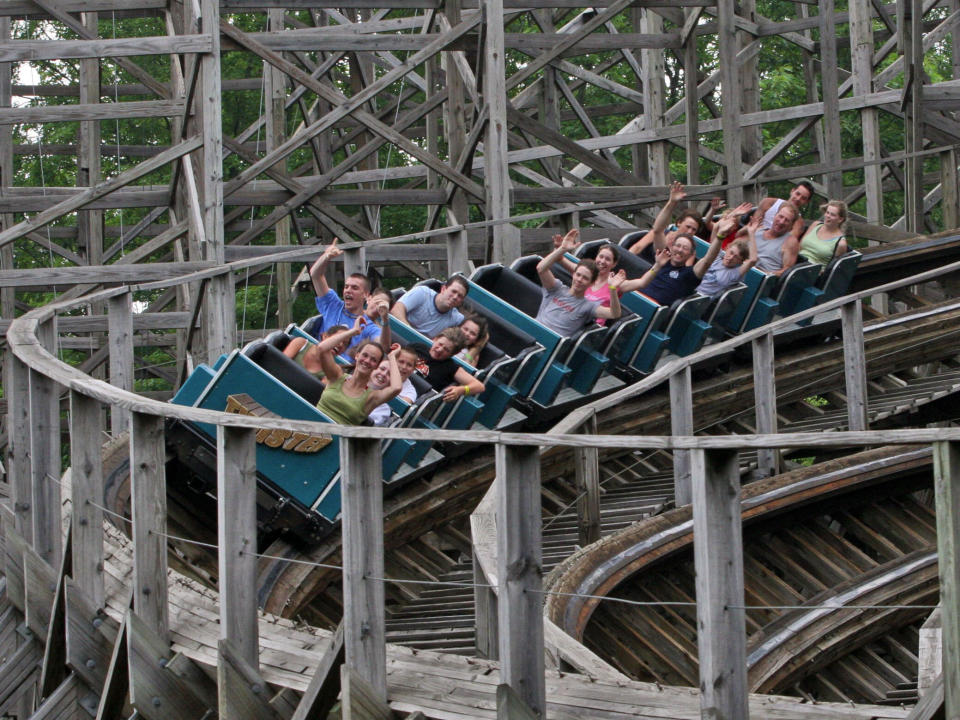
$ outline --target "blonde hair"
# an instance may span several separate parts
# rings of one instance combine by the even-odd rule
[[[841,200],[829,200],[820,206],[821,212],[825,212],[828,207],[835,207],[838,211],[841,217],[840,225],[840,229],[844,230],[847,222],[848,214],[847,204]]]

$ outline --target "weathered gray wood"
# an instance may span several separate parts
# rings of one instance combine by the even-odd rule
[[[44,633],[44,654],[38,691],[39,697],[48,697],[66,678],[68,673],[67,662],[67,651],[65,639],[66,631],[66,615],[65,584],[71,561],[69,534],[68,535],[68,547],[64,555],[57,575],[53,601],[50,610],[50,618]]]
[[[12,491],[12,501],[16,529],[23,538],[33,538],[31,459],[30,381],[29,367],[11,353],[4,353],[9,359],[10,392],[4,394],[8,399],[7,425],[9,436],[7,459],[7,468],[8,482]]]
[[[340,440],[340,454],[342,481],[342,509],[344,622],[344,637],[347,664],[370,685],[375,696],[382,700],[386,699],[385,594],[382,580],[384,576],[382,494],[380,441],[349,438]]]
[[[960,712],[960,627],[960,617],[957,610],[960,604],[960,528],[957,524],[960,519],[960,446],[955,442],[934,443],[934,484],[937,520],[937,544],[940,581],[943,664],[942,668],[946,713],[946,717],[956,717]]]
[[[868,412],[868,391],[866,371],[866,361],[864,351],[862,306],[860,300],[856,300],[842,306],[841,311],[848,419],[849,429],[853,431],[862,431],[869,429]]]
[[[221,637],[218,644],[217,680],[218,690],[218,715],[225,720],[279,720],[279,716],[269,702],[268,686],[254,667],[249,665],[243,658],[240,650],[229,640]]]
[[[175,101],[130,101],[132,102],[101,104],[81,104],[18,108],[10,110],[0,108],[0,125],[8,124],[12,125],[27,122],[33,123],[72,122],[83,120],[104,120],[164,117],[171,117],[183,113],[183,104]]]
[[[577,498],[578,543],[582,546],[586,546],[600,539],[600,492],[599,469],[599,452],[597,448],[578,448],[574,455],[574,463]],[[597,431],[597,422],[595,412],[582,424],[581,431],[586,435],[595,435]]]
[[[342,693],[341,706],[341,712],[343,720],[392,720],[393,714],[389,706],[373,687],[354,669],[348,664],[343,664],[340,669]]]
[[[15,528],[9,517],[5,515],[3,524],[4,536],[3,550],[4,554],[4,575],[6,583],[6,596],[10,603],[22,613],[26,611],[25,594],[24,552],[27,545],[26,541]]]
[[[508,684],[499,684],[496,691],[497,720],[537,720],[543,717],[540,713],[533,711],[521,697]]]
[[[693,421],[692,383],[690,367],[685,367],[670,376],[669,382],[671,411],[671,434],[676,436],[681,435],[693,435],[694,430]],[[690,453],[685,450],[675,450],[673,454],[674,484],[675,501],[678,506],[691,504],[692,499]]]
[[[498,658],[499,643],[498,628],[498,611],[496,590],[492,587],[488,587],[488,580],[483,571],[475,548],[472,554],[472,567],[474,586],[475,644],[478,656],[494,660]]]
[[[487,172],[486,197],[487,220],[502,220],[510,216],[508,162],[507,101],[505,83],[505,56],[502,0],[484,0],[485,28],[487,40],[483,63],[484,80],[483,95],[484,106],[488,119],[484,144],[484,159]],[[504,223],[493,227],[493,246],[492,261],[508,264],[520,256],[519,241]]]
[[[44,697],[39,706],[30,716],[31,720],[72,720],[78,716],[77,711],[81,709],[78,705],[78,696],[82,688],[76,676],[71,674],[65,680],[52,690],[50,694]]]
[[[333,634],[316,667],[310,682],[290,720],[322,720],[326,718],[336,701],[340,690],[340,668],[345,660],[344,631],[342,622]]]
[[[507,446],[499,444],[495,448],[497,500],[497,550],[499,655],[501,666],[501,680],[512,687],[525,702],[538,713],[544,714],[546,707],[545,693],[542,607],[542,535],[540,505],[540,454],[537,446]]]
[[[101,450],[102,413],[100,403],[74,390],[70,390],[70,419],[71,493],[73,522],[72,535],[72,576],[76,581],[78,589],[98,608],[104,603],[104,584],[103,513],[100,508],[104,495]]]
[[[100,695],[95,720],[112,720],[119,715],[126,702],[129,674],[128,669],[128,647],[127,624],[124,620],[119,629],[112,650],[102,691]]]
[[[157,54],[184,53],[211,53],[211,40],[210,35],[183,35],[164,37],[146,37],[88,40],[19,40],[6,43],[0,52],[0,61],[8,62],[105,57],[115,57]]]
[[[936,682],[937,678],[942,676],[943,663],[942,620],[942,607],[938,606],[930,615],[921,627],[919,632],[918,665],[918,678],[917,683],[918,693],[922,697],[928,693]]]
[[[257,535],[256,512],[256,430],[221,427],[217,429],[217,513],[220,598],[220,638],[229,642],[246,664],[258,668],[259,655],[256,588],[256,563]]]
[[[131,497],[134,549],[134,607],[138,616],[162,638],[166,638],[168,630],[166,523],[165,458],[163,419],[155,416],[134,412],[131,419],[130,450]]]
[[[754,392],[756,421],[756,432],[773,434],[777,433],[777,406],[776,399],[774,342],[772,333],[767,333],[754,339],[752,343]],[[775,448],[764,448],[757,451],[758,474],[762,477],[772,476],[779,473],[779,454]]]
[[[746,669],[744,592],[738,452],[730,450],[693,450],[692,455],[693,481],[694,558],[696,574],[697,620],[701,699],[701,717],[719,720],[748,719]]]
[[[57,585],[57,572],[31,546],[24,546],[23,551],[23,578],[25,609],[24,613],[27,626],[38,638],[45,638],[50,621],[52,608]]]
[[[834,0],[822,0],[819,6],[818,15],[820,19],[820,75],[822,99],[824,104],[823,129],[825,155],[822,160],[831,160],[842,157],[841,147],[837,57],[837,39],[834,8]],[[838,172],[830,172],[824,177],[828,197],[832,199],[841,198],[843,190],[842,175]]]
[[[737,52],[734,28],[735,9],[733,0],[717,0],[717,25],[719,52],[718,62],[720,69],[723,98],[721,121],[724,139],[723,158],[727,183],[733,186],[727,195],[727,200],[731,207],[742,201],[743,192],[739,185],[742,177],[741,154],[741,145],[739,127],[742,118],[739,105],[740,89],[739,73],[735,59]]]
[[[109,353],[110,381],[112,385],[131,392],[134,388],[133,321],[132,294],[128,292],[108,299],[108,315],[109,333],[108,337]],[[111,431],[114,437],[129,430],[129,411],[114,407],[111,411]]]
[[[60,480],[61,474],[59,392],[57,384],[46,375],[30,370],[30,407],[31,487],[31,507],[33,530],[32,543],[35,550],[53,567],[59,567],[62,549],[61,536],[61,495]],[[55,317],[38,326],[37,338],[48,352],[56,353],[57,332]]]
[[[129,678],[130,702],[141,715],[148,720],[168,720],[172,718],[203,717],[209,707],[198,696],[192,686],[166,667],[172,656],[168,642],[155,632],[135,613],[129,611],[126,616],[127,658],[127,670]]]
[[[78,585],[68,578],[65,584],[66,618],[65,630],[67,654],[66,661],[69,666],[93,690],[98,693],[104,688],[108,673],[118,630],[117,623],[81,591]]]

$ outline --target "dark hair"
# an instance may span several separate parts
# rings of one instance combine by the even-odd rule
[[[444,286],[448,286],[451,284],[456,283],[460,285],[463,289],[465,295],[469,294],[469,283],[463,275],[459,274],[451,275],[444,284]]]
[[[364,285],[365,292],[369,293],[371,289],[371,281],[365,274],[357,272],[352,274],[347,277],[354,278],[362,281]]]
[[[581,267],[585,267],[590,271],[591,275],[591,282],[595,281],[599,273],[599,270],[596,265],[594,261],[589,259],[584,259],[579,261],[577,268]]]
[[[802,187],[808,190],[811,199],[814,194],[814,187],[812,183],[808,180],[804,179],[797,182],[796,185],[798,187]]]
[[[462,350],[466,343],[466,339],[458,327],[448,327],[441,331],[435,338],[445,338],[451,341],[454,347],[452,354],[456,354]]]
[[[691,247],[691,251],[695,251],[696,245],[694,237],[689,234],[684,233],[675,236],[673,240],[674,245],[679,239],[687,239],[689,242]]]
[[[355,358],[367,345],[372,345],[381,351],[381,362],[387,356],[378,340],[367,339],[357,344],[351,351],[352,358]]]
[[[608,242],[598,248],[597,252],[595,257],[599,256],[600,252],[604,250],[608,250],[612,254],[615,264],[619,262],[620,256],[620,250],[617,246],[613,244]]]
[[[398,354],[408,353],[414,356],[415,362],[422,359],[422,351],[418,351],[415,346],[410,345],[400,347]]]
[[[461,326],[468,321],[476,324],[478,328],[478,342],[483,342],[485,337],[489,335],[489,325],[487,319],[480,315],[473,313],[464,313],[464,319],[459,326]]]
[[[702,221],[701,214],[692,208],[688,207],[680,210],[675,223],[678,225],[685,219],[689,217],[695,220],[698,225],[698,230]]]
[[[395,300],[392,293],[387,289],[383,287],[376,287],[368,293],[369,298],[375,295],[380,294],[387,296],[388,305],[388,309],[392,309],[393,305],[395,304]]]
[[[336,334],[347,331],[349,328],[345,325],[334,325],[329,328],[320,335],[325,339],[331,337]]]

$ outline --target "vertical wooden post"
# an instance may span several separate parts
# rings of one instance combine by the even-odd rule
[[[60,486],[61,470],[59,392],[57,384],[51,379],[30,369],[30,443],[33,531],[32,541],[34,549],[53,567],[59,567],[62,558],[61,521],[61,497]],[[56,353],[56,318],[52,317],[37,327],[37,336],[42,346],[51,353]]]
[[[599,450],[595,447],[573,449],[576,480],[578,541],[581,546],[586,546],[600,539],[601,533],[599,467]],[[582,433],[588,435],[597,435],[596,414],[594,410],[581,426]]]
[[[361,246],[360,247],[352,248],[344,251],[343,256],[343,273],[345,278],[352,274],[357,273],[366,275],[367,267],[365,248]]]
[[[286,140],[285,119],[285,101],[287,97],[286,76],[280,69],[264,61],[263,65],[266,125],[265,130],[266,147],[268,154]],[[291,293],[291,263],[276,263],[277,320],[279,328],[285,328],[293,321]],[[276,246],[290,246],[291,219],[287,216],[280,219],[274,227]],[[267,10],[268,29],[272,32],[281,32],[285,29],[284,10],[277,8]],[[276,165],[273,169],[286,174],[286,161]]]
[[[735,21],[736,10],[734,0],[717,0],[718,39],[720,52],[719,60],[723,100],[722,107],[721,125],[724,139],[723,159],[728,184],[732,186],[727,193],[727,202],[732,208],[743,200],[743,189],[740,185],[743,176],[740,135],[738,125],[740,114],[740,92],[739,65],[736,60],[737,44]]]
[[[837,57],[837,47],[834,0],[820,0],[818,14],[820,21],[820,71],[823,112],[822,120],[823,126],[824,148],[828,162],[835,162],[842,157],[841,147]],[[825,181],[828,197],[834,199],[842,197],[842,173],[838,170],[826,174]]]
[[[862,309],[860,299],[841,306],[841,313],[848,419],[849,431],[860,431],[869,429],[867,381],[865,362]]]
[[[11,487],[16,529],[24,539],[33,537],[32,495],[31,440],[30,385],[30,368],[12,353],[7,352],[10,364],[9,375],[10,379],[9,392],[4,392],[8,402],[8,425],[9,431],[7,461],[8,480]]]
[[[134,611],[165,640],[168,636],[167,571],[165,457],[163,418],[136,412],[131,416],[130,446],[132,530],[134,545]]]
[[[641,59],[644,128],[652,131],[663,126],[664,122],[665,68],[665,59],[663,50],[652,48],[645,48],[640,51]],[[669,150],[667,141],[648,143],[648,162],[650,183],[654,185],[669,185],[670,175],[668,154]],[[654,36],[663,33],[663,17],[650,8],[642,8],[641,14],[640,32]]]
[[[533,446],[510,446],[498,444],[495,450],[497,494],[497,546],[499,593],[499,654],[501,666],[501,682],[509,685],[531,709],[545,717],[544,637],[542,611],[542,537],[540,499],[540,448]]]
[[[693,512],[701,708],[701,717],[717,720],[744,720],[748,717],[746,667],[744,594],[740,489],[738,452],[730,450],[697,450],[692,451],[693,481]]]
[[[466,126],[465,80],[462,76],[452,53],[444,52],[441,57],[448,100],[444,106],[444,119],[443,126],[449,151],[449,158],[459,158],[465,147],[467,135]],[[437,238],[438,242],[446,242],[447,262],[446,272],[440,274],[446,277],[457,272],[469,274],[471,270],[469,260],[468,233],[462,230],[455,231],[443,238]],[[465,194],[461,191],[454,191],[447,209],[447,224],[453,226],[467,223],[469,219],[469,209]],[[446,16],[453,27],[461,21],[461,0],[445,0],[444,7]]]
[[[760,434],[777,434],[777,404],[776,399],[774,343],[772,333],[766,333],[752,341],[753,363],[753,373],[755,396],[756,432]],[[758,474],[763,478],[779,473],[779,453],[774,448],[762,448],[757,450]]]
[[[98,608],[103,606],[104,599],[103,511],[99,508],[103,504],[104,492],[101,452],[102,440],[102,416],[100,403],[72,389],[70,395],[70,446],[71,468],[71,497],[73,505],[72,553],[72,573],[79,589]]]
[[[936,442],[933,446],[938,557],[940,584],[943,658],[942,671],[944,685],[945,718],[955,718],[960,716],[960,612],[960,538],[960,445],[956,442]]]
[[[508,147],[507,102],[506,102],[503,4],[502,0],[484,0],[481,4],[486,22],[486,51],[484,55],[483,100],[489,112],[484,144],[485,173],[487,193],[487,220],[502,220],[510,216],[510,188],[507,157]],[[520,256],[519,230],[509,222],[492,226],[493,250],[491,261],[507,265]],[[467,218],[459,218],[462,223]]]
[[[365,680],[382,700],[386,700],[385,597],[382,580],[384,575],[381,461],[380,442],[374,439],[340,438],[340,450],[342,481],[343,590],[344,600],[344,636],[347,664]]]
[[[702,12],[701,8],[684,8],[685,24],[683,30],[687,35],[682,34],[684,73],[686,153],[687,185],[696,185],[700,183],[700,165],[698,118],[699,104],[697,71],[699,63],[697,47],[697,38],[694,25]]]
[[[687,366],[670,376],[671,434],[675,436],[693,435],[692,381],[690,368]],[[673,456],[675,502],[677,506],[688,505],[691,501],[691,471],[689,450],[674,449]]]
[[[110,298],[108,302],[108,333],[110,383],[116,387],[129,391],[134,390],[133,326],[132,293],[127,292]],[[111,432],[115,437],[129,429],[129,411],[114,406],[111,410]]]
[[[256,588],[257,536],[256,513],[256,429],[217,426],[217,481],[220,608],[220,638],[231,642],[243,659],[253,668],[257,668],[259,655]]]
[[[942,210],[942,226],[946,228],[954,228],[960,226],[960,187],[958,187],[958,155],[956,149],[950,148],[940,154],[940,163],[942,198],[941,204]]]
[[[874,45],[872,24],[873,20],[873,7],[870,0],[850,0],[849,5],[850,19],[851,59],[854,95],[859,97],[868,95],[873,89],[873,61]],[[883,224],[882,166],[872,163],[880,158],[878,110],[874,107],[865,107],[860,110],[863,144],[863,160],[870,163],[864,167],[864,180],[868,223]]]
[[[473,556],[473,569],[475,616],[475,646],[479,656],[494,660],[498,659],[498,601],[496,593],[493,588],[484,587],[488,581],[481,568],[479,559],[475,550]]]

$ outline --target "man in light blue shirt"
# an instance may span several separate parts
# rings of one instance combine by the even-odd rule
[[[461,306],[469,290],[469,285],[463,276],[454,275],[442,286],[439,293],[423,285],[416,286],[406,293],[397,301],[391,310],[391,314],[432,340],[443,330],[449,327],[458,326],[463,322],[464,318],[457,308]]]
[[[325,275],[327,266],[330,260],[341,255],[343,251],[336,246],[337,238],[331,244],[310,268],[310,275],[317,296],[315,302],[318,312],[322,314],[322,321],[315,331],[318,339],[329,328],[338,325],[352,327],[357,319],[364,311],[366,301],[370,293],[370,284],[367,277],[359,273],[354,273],[345,279],[342,300],[328,284]],[[373,322],[368,322],[359,335],[353,337],[348,347],[353,347],[365,340],[378,340],[382,329]]]

